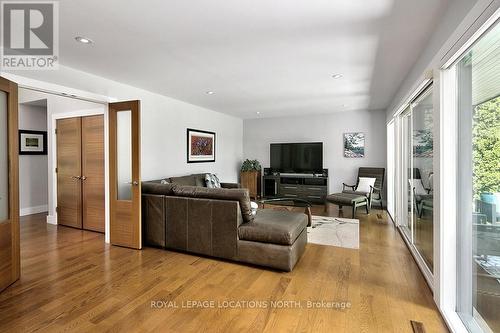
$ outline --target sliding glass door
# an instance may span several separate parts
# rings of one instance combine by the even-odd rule
[[[412,206],[413,238],[413,243],[427,266],[432,273],[433,269],[433,172],[433,95],[432,86],[427,89],[413,102],[411,107],[412,113],[412,141],[411,146],[412,176],[409,183],[410,187]]]
[[[457,311],[470,331],[500,332],[500,24],[497,24],[478,41],[459,61],[455,66],[458,92],[459,147],[457,187],[458,191],[457,270],[458,279],[457,294]]]
[[[433,99],[432,84],[416,96],[399,117],[399,169],[399,180],[396,193],[400,197],[398,201],[400,203],[398,225],[412,248],[423,265],[428,268],[429,273],[433,273],[433,215]]]

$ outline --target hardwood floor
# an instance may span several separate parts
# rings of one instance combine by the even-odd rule
[[[106,245],[102,234],[46,224],[43,214],[23,218],[21,222],[21,246],[22,266],[21,279],[0,295],[0,332],[36,331],[127,332],[249,331],[256,332],[413,332],[411,321],[420,322],[427,332],[448,332],[432,300],[432,294],[400,237],[384,212],[375,210],[369,215],[359,213],[361,246],[356,250],[309,244],[303,257],[292,273],[282,273],[241,264],[150,248],[140,251]],[[323,308],[307,308],[307,301],[338,302],[351,307]],[[182,308],[195,300],[215,301],[215,308]],[[289,308],[271,307],[269,301],[301,301],[301,309],[296,303],[288,302]],[[337,215],[336,207],[331,206],[327,213],[319,206],[313,208],[313,214]],[[240,307],[227,309],[219,308],[217,303],[228,306],[227,301],[239,301]],[[245,308],[244,301],[260,301],[260,308],[255,304]],[[171,305],[175,302],[178,308],[161,308],[161,304]]]

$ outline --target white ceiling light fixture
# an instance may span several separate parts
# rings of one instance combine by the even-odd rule
[[[80,36],[75,37],[75,40],[80,43],[85,44],[92,44],[93,42],[94,41],[89,38]]]
[[[216,93],[213,91],[207,91],[206,94],[209,95],[213,95]]]
[[[337,73],[338,74],[334,74],[333,73],[332,78],[337,79],[343,78],[343,74]]]

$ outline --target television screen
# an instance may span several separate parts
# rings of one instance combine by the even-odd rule
[[[270,144],[270,157],[271,163],[270,167],[275,171],[284,172],[321,172],[323,168],[323,143],[283,143],[279,144]]]

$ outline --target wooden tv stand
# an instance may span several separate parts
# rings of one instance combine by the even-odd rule
[[[265,199],[280,198],[294,198],[308,201],[312,203],[323,204],[325,203],[326,196],[328,195],[328,170],[324,169],[322,174],[281,173],[266,173],[263,178],[263,196]]]

